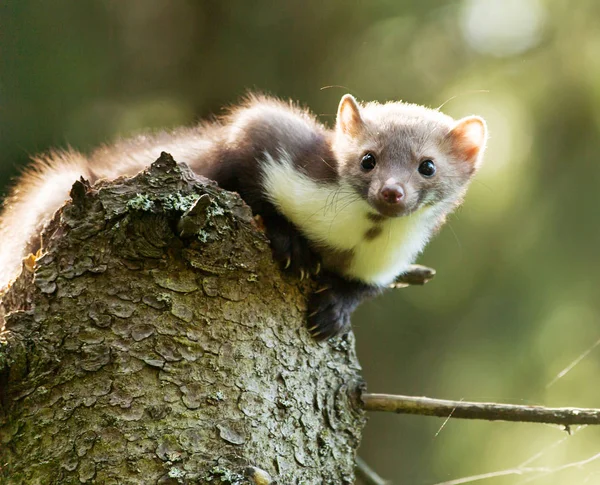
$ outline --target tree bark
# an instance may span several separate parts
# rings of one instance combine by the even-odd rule
[[[267,239],[254,223],[251,212],[236,194],[225,192],[164,154],[149,169],[134,177],[90,185],[84,181],[74,183],[70,200],[44,229],[40,257],[25,264],[23,272],[2,299],[5,327],[0,337],[0,483],[20,484],[263,483],[247,470],[260,468],[280,484],[341,484],[354,482],[354,457],[366,419],[358,397],[362,384],[352,333],[325,344],[314,343],[305,329],[305,294],[311,283],[301,283],[280,273],[272,258]]]

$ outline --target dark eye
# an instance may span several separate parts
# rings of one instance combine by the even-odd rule
[[[425,177],[430,177],[434,175],[436,171],[436,167],[433,161],[428,159],[421,162],[418,168],[419,173]]]
[[[374,169],[376,164],[376,160],[375,155],[369,152],[364,155],[361,161],[361,166],[364,170],[369,171]]]

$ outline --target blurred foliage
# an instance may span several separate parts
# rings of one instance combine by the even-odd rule
[[[331,123],[340,96],[348,91],[365,100],[401,99],[436,107],[445,102],[444,111],[455,117],[476,113],[488,119],[491,135],[485,165],[472,186],[464,205],[424,253],[421,262],[438,268],[438,277],[425,287],[398,290],[361,307],[354,319],[361,361],[371,391],[435,396],[439,398],[600,407],[600,392],[595,381],[600,372],[600,348],[591,348],[600,336],[600,257],[600,164],[596,158],[600,150],[600,3],[594,0],[480,0],[411,2],[403,0],[293,0],[273,2],[185,0],[69,1],[6,0],[0,7],[0,179],[3,191],[31,153],[69,144],[85,151],[110,139],[140,130],[191,123],[233,102],[249,88],[301,101]],[[572,437],[553,426],[455,421],[431,418],[373,415],[360,454],[384,476],[399,484],[427,485],[495,471],[515,470],[477,483],[563,485],[600,483],[600,459],[580,466],[564,466],[600,454],[600,433],[592,428],[578,430]],[[552,383],[557,374],[588,349],[593,349],[569,373]]]

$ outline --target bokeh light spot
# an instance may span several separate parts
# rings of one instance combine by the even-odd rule
[[[546,16],[545,9],[538,0],[466,0],[463,5],[461,20],[461,26],[464,37],[470,46],[476,51],[497,56],[509,56],[521,53],[533,47],[539,43]]]

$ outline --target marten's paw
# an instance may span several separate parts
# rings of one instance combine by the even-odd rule
[[[319,341],[326,340],[330,338],[344,333],[348,331],[350,327],[350,312],[342,299],[341,299],[333,292],[327,289],[323,289],[312,294],[308,303],[308,308],[307,327],[312,337]]]
[[[267,225],[267,235],[271,242],[274,259],[279,262],[284,269],[293,273],[302,279],[311,275],[317,275],[320,271],[321,267],[320,258],[311,248],[307,240],[292,224],[289,223],[278,227],[270,228]]]

